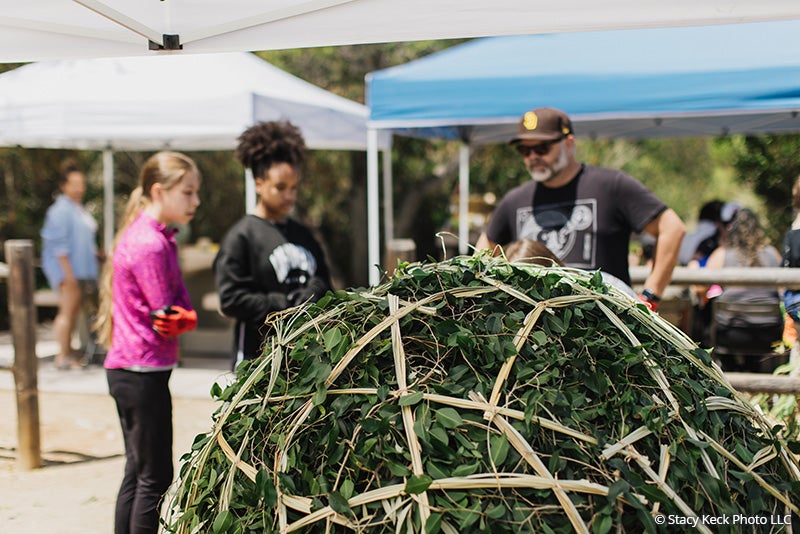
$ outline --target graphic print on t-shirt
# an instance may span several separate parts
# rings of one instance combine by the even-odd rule
[[[543,243],[565,263],[573,267],[586,268],[594,268],[596,253],[596,199],[581,199],[574,202],[555,204],[537,204],[535,215],[532,207],[518,208],[516,216],[517,239],[529,239]]]
[[[310,278],[316,274],[317,267],[316,260],[310,251],[303,247],[292,243],[284,243],[273,250],[270,256],[270,262],[272,265],[279,283],[283,284],[288,289],[293,289],[299,287],[305,286]]]

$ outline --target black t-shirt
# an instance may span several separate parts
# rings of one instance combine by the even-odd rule
[[[329,290],[331,286],[329,270],[322,249],[308,228],[290,218],[284,223],[277,223],[252,215],[247,215],[238,221],[227,233],[223,239],[214,262],[215,281],[219,295],[221,311],[226,315],[236,319],[233,353],[234,360],[255,358],[260,355],[261,346],[267,333],[263,327],[266,315],[287,308],[286,294],[297,287],[306,285],[312,277],[321,282]]]
[[[642,184],[621,171],[584,165],[576,177],[563,187],[551,188],[531,180],[509,191],[500,202],[486,229],[487,238],[501,246],[520,239],[529,239],[541,242],[549,248],[568,266],[593,270],[599,269],[618,277],[629,285],[628,252],[631,232],[639,232],[668,207]]]

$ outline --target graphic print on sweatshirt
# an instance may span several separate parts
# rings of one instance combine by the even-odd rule
[[[516,214],[517,238],[538,241],[544,244],[565,263],[573,267],[591,268],[595,265],[596,249],[597,213],[595,199],[581,199],[573,202],[556,204],[545,204],[537,205],[535,215],[532,207],[519,208]]]
[[[270,256],[270,262],[275,272],[278,282],[282,284],[289,290],[306,285],[309,279],[315,275],[317,270],[317,265],[316,260],[310,251],[304,247],[291,243],[284,243],[274,249]]]

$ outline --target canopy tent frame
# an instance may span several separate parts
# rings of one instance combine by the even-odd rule
[[[139,0],[41,0],[25,3],[14,0],[0,0],[0,62],[22,62],[84,57],[180,54],[298,48],[306,47],[540,33],[572,32],[674,26],[725,24],[749,21],[800,19],[800,4],[791,0],[763,0],[756,2],[721,0],[618,0],[611,5],[590,0],[497,0],[491,3],[480,0],[279,0],[233,0],[224,3],[169,0],[146,2]]]

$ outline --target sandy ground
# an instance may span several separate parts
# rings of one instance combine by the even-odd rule
[[[38,395],[42,467],[34,470],[22,470],[17,461],[17,404],[13,375],[7,367],[13,359],[8,333],[0,331],[0,534],[107,534],[113,532],[114,505],[124,466],[124,446],[114,403],[108,394],[104,370],[97,364],[83,370],[57,371],[46,351],[53,349],[49,330],[45,326],[39,333]],[[173,399],[174,454],[176,474],[179,468],[179,458],[188,451],[196,435],[211,429],[211,417],[217,406],[208,393],[212,384],[231,379],[225,370],[227,359],[205,360],[187,358],[183,366],[174,371],[170,383]]]
[[[43,468],[30,471],[20,470],[16,464],[16,402],[13,391],[3,390],[0,394],[0,412],[4,415],[0,420],[0,524],[3,532],[22,533],[105,534],[113,531],[113,513],[116,494],[122,475],[124,463],[124,449],[113,399],[106,395],[41,392],[39,398]],[[188,450],[196,435],[211,429],[211,417],[216,405],[212,400],[175,398],[173,411],[175,464],[177,473],[179,457]]]

